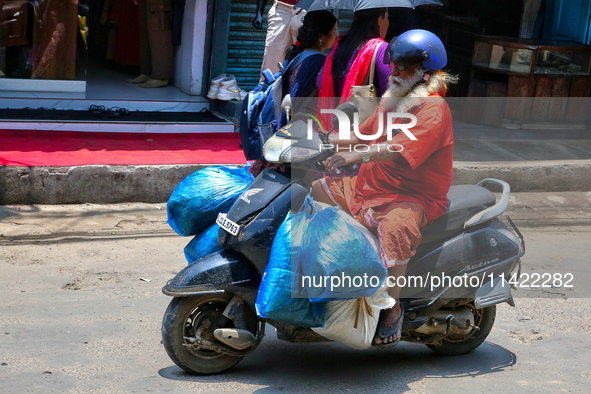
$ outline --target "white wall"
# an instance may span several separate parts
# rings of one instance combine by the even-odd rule
[[[182,40],[181,45],[175,48],[174,71],[173,83],[184,92],[191,95],[200,95],[203,82],[203,70],[205,39],[207,15],[207,0],[187,0],[185,7],[182,34]]]

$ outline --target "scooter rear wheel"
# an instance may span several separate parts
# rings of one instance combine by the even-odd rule
[[[487,338],[493,327],[496,315],[496,305],[493,305],[480,310],[476,310],[479,314],[479,316],[475,316],[475,324],[481,329],[474,332],[467,339],[459,340],[455,340],[443,339],[441,346],[430,345],[426,345],[432,350],[438,353],[446,355],[460,355],[469,353],[476,349]]]
[[[243,356],[237,356],[219,353],[213,350],[197,349],[190,346],[191,342],[188,338],[195,337],[196,332],[204,320],[209,318],[214,319],[219,318],[232,297],[231,294],[213,295],[172,298],[163,318],[162,329],[163,344],[167,353],[174,363],[188,373],[202,375],[219,373],[232,367],[242,360]]]

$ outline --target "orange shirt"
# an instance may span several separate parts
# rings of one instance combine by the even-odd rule
[[[429,223],[446,213],[447,197],[453,174],[453,131],[451,114],[446,102],[440,95],[436,94],[428,98],[421,98],[418,106],[414,107],[408,112],[416,116],[418,124],[409,130],[418,140],[412,141],[402,132],[394,135],[391,141],[386,141],[386,114],[384,114],[384,133],[378,140],[366,142],[372,144],[386,142],[401,145],[404,149],[400,152],[404,158],[397,161],[362,163],[351,200],[351,211],[355,216],[361,208],[371,208],[394,202],[410,201],[419,203],[424,208]],[[371,117],[360,126],[360,134],[375,134],[378,129],[378,113],[374,112]],[[392,145],[399,151],[400,146]]]

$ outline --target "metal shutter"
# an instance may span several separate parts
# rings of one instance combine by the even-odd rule
[[[252,24],[256,11],[256,0],[233,0],[231,5],[227,63],[226,70],[226,74],[234,75],[240,88],[248,91],[254,88],[258,83],[260,79],[260,68],[261,68],[265,45],[267,22],[267,14],[274,0],[269,0],[267,6],[263,15],[264,19],[263,29],[259,30],[255,29]],[[338,24],[339,34],[346,34],[350,28],[353,18],[353,11],[340,11],[335,13],[339,19]]]
[[[351,26],[354,16],[354,12],[349,10],[341,10],[337,11],[333,11],[338,20],[338,31],[339,35],[347,34]]]
[[[233,0],[231,6],[227,66],[226,73],[234,75],[240,88],[249,91],[257,85],[260,79],[260,72],[264,51],[266,35],[266,16],[273,2],[269,1],[263,15],[264,19],[263,29],[257,30],[251,25],[256,13],[256,0]]]

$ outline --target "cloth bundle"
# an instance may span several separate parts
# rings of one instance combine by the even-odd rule
[[[386,269],[377,256],[377,241],[370,232],[345,212],[336,207],[331,207],[325,204],[315,203],[309,195],[305,202],[303,211],[295,214],[289,213],[274,239],[270,259],[263,276],[256,303],[257,312],[259,316],[292,324],[303,327],[322,327],[325,322],[325,314],[332,317],[324,332],[333,335],[333,331],[329,326],[342,327],[342,314],[351,315],[347,309],[358,302],[367,305],[365,312],[356,315],[357,319],[361,318],[359,327],[368,327],[367,330],[375,332],[374,315],[379,317],[379,310],[382,305],[371,297],[381,287],[386,275]],[[313,277],[322,278],[331,276],[374,277],[373,281],[359,284],[355,281],[333,288],[330,279],[325,285],[314,287]],[[356,336],[352,343],[360,341],[358,346],[365,346],[365,339]],[[376,299],[382,300],[385,296],[381,293]],[[372,308],[378,308],[375,314]],[[340,301],[329,302],[335,299]]]
[[[196,261],[209,254],[223,250],[223,249],[219,244],[217,240],[218,234],[220,227],[215,223],[194,237],[187,245],[184,249],[185,256],[189,264],[191,264]]]
[[[299,244],[303,232],[307,226],[307,220],[305,212],[293,215],[289,212],[276,235],[273,243],[269,262],[265,270],[259,290],[256,305],[257,314],[262,317],[284,322],[302,327],[321,327],[324,323],[324,303],[311,303],[307,297],[297,298],[292,298],[292,287],[301,277],[301,273],[292,272],[292,259],[297,259],[297,248],[292,247]]]
[[[386,268],[376,255],[377,245],[374,237],[359,223],[338,207],[330,207],[316,213],[310,222],[302,238],[298,263],[301,267],[308,296],[311,301],[326,301],[334,298],[339,299],[352,299],[368,297],[375,293],[382,284],[386,276]]]
[[[169,199],[167,204],[168,216],[168,224],[181,236],[197,235],[216,222],[217,215],[221,212],[227,212],[236,200],[254,179],[248,170],[248,165],[242,168],[221,166],[211,166],[197,171],[185,178],[175,189]]]
[[[389,296],[386,289],[381,289],[371,297],[348,300],[331,301],[326,304],[325,319],[325,324],[323,328],[311,328],[317,333],[328,339],[334,340],[356,349],[365,349],[370,347],[375,334],[380,314],[380,310],[391,308],[395,305],[395,300]]]

